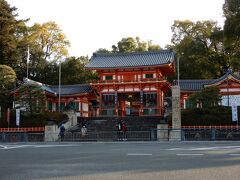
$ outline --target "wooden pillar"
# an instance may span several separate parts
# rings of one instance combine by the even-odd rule
[[[45,106],[45,110],[48,111],[48,101],[46,97]]]
[[[140,94],[140,110],[139,115],[142,116],[143,114],[143,89],[141,89]]]
[[[102,115],[102,92],[99,92],[100,104],[99,111],[99,115]]]
[[[156,85],[157,91],[157,109],[160,111],[158,112],[161,116],[162,115],[161,104],[162,103],[161,100],[161,95],[162,97],[161,92],[161,88],[160,90],[161,86],[158,84]]]
[[[115,107],[114,105],[115,109],[115,115],[118,116],[118,94],[116,90],[115,91],[114,101]]]

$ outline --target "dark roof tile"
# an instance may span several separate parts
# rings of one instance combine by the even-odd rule
[[[173,51],[167,50],[163,50],[161,51],[148,52],[122,53],[94,53],[88,65],[86,65],[86,68],[98,69],[111,68],[124,68],[129,67],[148,66],[152,66],[168,64],[172,63],[174,60],[175,54]]]
[[[203,88],[205,84],[207,84],[213,80],[179,80],[179,85],[181,90],[186,91],[199,91]],[[177,85],[177,81],[175,79],[174,84],[175,85]]]
[[[72,85],[62,85],[60,86],[61,90],[61,95],[67,95],[78,94],[89,93],[93,90],[90,84],[76,84]],[[45,84],[25,78],[24,80],[24,84],[31,84],[39,86],[45,91],[49,92],[50,93],[58,95],[59,93],[59,85],[49,85]]]
[[[61,85],[60,88],[61,92],[60,90],[61,95],[65,95],[78,94],[88,93],[92,92],[92,87],[88,84],[77,84],[73,85]],[[59,94],[59,86],[57,85],[50,85],[50,88],[55,92],[57,93],[55,94]]]

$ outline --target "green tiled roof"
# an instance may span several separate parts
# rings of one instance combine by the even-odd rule
[[[217,79],[212,79],[206,80],[208,79],[192,80],[179,80],[179,85],[181,90],[184,91],[202,91],[200,90],[204,88],[204,86],[214,85],[213,84],[220,82],[224,80],[230,76],[231,76],[236,79],[239,80],[240,80],[240,77],[237,76],[231,72],[227,72],[226,74]],[[177,80],[176,80],[172,83],[175,85],[177,85]]]
[[[72,85],[61,85],[61,95],[65,95],[78,94],[88,93],[92,92],[93,89],[92,88],[89,84],[76,84]],[[57,93],[55,94],[59,94],[59,89],[58,85],[51,85],[49,87],[55,92]]]
[[[200,91],[204,86],[204,85],[209,83],[213,80],[179,80],[179,85],[181,90],[186,91]],[[175,79],[174,84],[175,85],[177,85],[177,81]]]
[[[173,63],[175,55],[176,54],[172,51],[168,50],[163,50],[161,51],[148,52],[128,53],[94,53],[88,65],[86,65],[86,68],[96,69],[113,68],[126,68],[144,66],[142,67],[149,66],[156,66]]]
[[[69,95],[78,94],[89,93],[93,91],[93,90],[90,84],[75,84],[73,85],[61,85],[61,89],[60,94],[63,95]],[[24,80],[24,84],[30,84],[40,86],[44,91],[57,95],[59,94],[59,86],[57,85],[49,85],[45,84],[25,78]]]

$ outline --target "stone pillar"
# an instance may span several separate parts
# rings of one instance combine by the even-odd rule
[[[180,98],[180,87],[178,86],[172,86],[172,130],[170,132],[170,136],[169,140],[172,141],[181,141],[181,115]]]
[[[49,141],[53,142],[58,140],[59,129],[58,129],[57,125],[46,125],[45,128],[45,141]]]
[[[160,141],[168,141],[169,137],[168,130],[168,124],[158,124],[157,127],[157,140]]]

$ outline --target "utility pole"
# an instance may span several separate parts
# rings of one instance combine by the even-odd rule
[[[60,112],[61,111],[60,107],[61,108],[60,104],[61,100],[61,60],[60,58],[59,69],[59,91],[58,95],[59,93],[58,106],[58,111]]]

